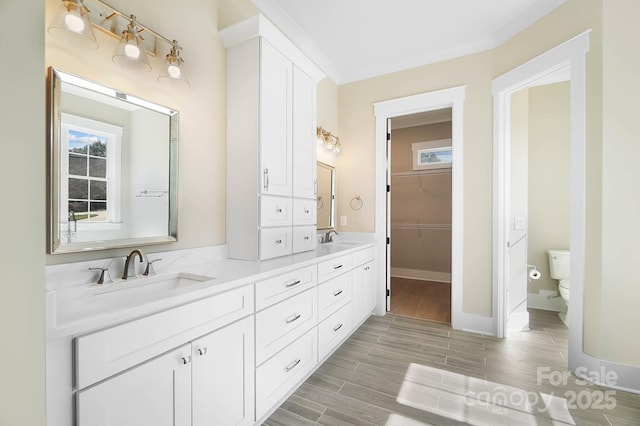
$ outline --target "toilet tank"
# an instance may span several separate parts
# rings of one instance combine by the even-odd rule
[[[566,250],[551,249],[547,251],[548,255],[550,270],[550,274],[551,278],[559,280],[565,280],[570,278],[570,252]]]

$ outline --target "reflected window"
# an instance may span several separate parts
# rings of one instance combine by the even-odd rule
[[[68,182],[68,195],[69,213],[73,212],[76,221],[104,222],[108,220],[108,204],[107,187],[108,183],[107,174],[109,158],[107,146],[110,138],[91,132],[80,131],[69,127],[67,136],[68,142],[68,165],[69,169]]]
[[[73,232],[80,226],[96,224],[116,224],[120,222],[120,202],[117,194],[120,194],[120,178],[119,167],[121,154],[121,142],[123,131],[121,127],[69,114],[63,113],[61,119],[62,141],[64,148],[61,152],[68,158],[61,158],[62,173],[60,182],[67,182],[61,186],[60,201],[60,216],[62,223],[67,222],[67,229],[62,231],[66,236],[66,242],[73,242]]]

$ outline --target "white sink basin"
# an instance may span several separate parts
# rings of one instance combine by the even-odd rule
[[[179,273],[157,275],[149,277],[135,278],[124,281],[120,281],[110,284],[104,285],[94,290],[93,296],[123,295],[132,296],[133,294],[138,295],[142,293],[160,293],[179,289],[191,286],[191,285],[214,279],[213,277],[192,274],[179,272]]]

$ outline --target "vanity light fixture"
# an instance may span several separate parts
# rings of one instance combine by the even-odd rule
[[[123,32],[118,45],[112,59],[116,63],[135,69],[143,69],[147,71],[151,71],[151,66],[145,49],[142,43],[141,31],[138,26],[135,15],[131,15],[129,24]]]
[[[89,11],[82,0],[63,0],[59,11],[48,28],[49,33],[59,38],[69,41],[74,40],[94,49],[98,47],[95,35],[93,32],[89,15]]]
[[[324,147],[328,150],[332,151],[336,155],[341,152],[341,146],[340,139],[336,136],[320,127],[317,127],[317,135],[322,141]]]
[[[157,41],[161,40],[170,45],[170,50],[166,57],[163,69],[158,78],[159,83],[179,82],[191,87],[185,75],[183,61],[179,54],[182,49],[175,40],[171,40],[163,36],[138,22],[135,15],[125,14],[112,6],[100,0],[62,0],[62,7],[60,12],[54,19],[48,29],[49,33],[69,43],[78,43],[73,40],[81,40],[96,49],[98,45],[92,29],[93,25],[111,35],[117,37],[120,41],[112,58],[114,62],[131,69],[151,70],[151,65],[147,54],[148,50],[155,56]],[[150,35],[149,40],[143,43],[142,32]],[[127,20],[126,28],[121,31],[124,25],[119,19],[123,18]],[[85,3],[95,12],[91,13]]]
[[[162,73],[158,77],[158,82],[180,82],[184,84],[188,87],[191,87],[186,77],[183,64],[184,62],[180,55],[180,51],[182,48],[175,39],[173,40],[171,49],[165,60]]]

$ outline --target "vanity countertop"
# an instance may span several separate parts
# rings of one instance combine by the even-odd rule
[[[47,339],[52,340],[82,334],[159,312],[240,287],[277,275],[282,274],[338,256],[351,253],[373,245],[372,241],[339,241],[334,243],[319,244],[316,250],[296,254],[258,262],[229,259],[224,259],[165,270],[152,277],[137,278],[125,281],[119,279],[110,284],[94,284],[64,288],[47,292]]]

